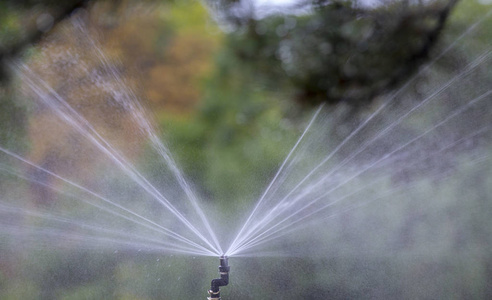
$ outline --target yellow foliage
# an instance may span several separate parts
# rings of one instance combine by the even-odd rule
[[[150,70],[146,84],[146,94],[150,101],[159,109],[175,112],[186,112],[193,108],[196,103],[200,100],[200,80],[211,70],[211,54],[214,50],[207,40],[198,36],[186,35],[175,37],[173,41],[165,55],[165,60]]]
[[[123,1],[120,7],[104,2],[98,3],[74,25],[70,20],[61,25],[47,38],[43,41],[29,64],[33,74],[45,82],[96,129],[111,144],[131,160],[137,159],[145,146],[142,142],[141,132],[136,127],[132,113],[116,102],[114,94],[124,90],[132,92],[140,99],[147,99],[155,115],[170,114],[186,115],[201,100],[201,79],[210,72],[220,37],[208,29],[207,12],[199,3],[190,4],[190,11],[183,5],[173,6],[159,5],[150,10],[131,1]],[[58,173],[70,172],[81,183],[91,184],[90,170],[96,170],[105,155],[96,155],[97,150],[73,128],[60,120],[51,111],[39,105],[31,116],[28,129],[31,142],[31,160]],[[103,72],[109,65],[119,74],[116,78]],[[38,97],[32,92],[30,97]]]

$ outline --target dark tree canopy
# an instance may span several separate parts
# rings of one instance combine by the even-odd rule
[[[297,7],[298,12],[304,6],[304,11],[300,13],[274,15],[258,18],[251,1],[231,1],[224,0],[214,2],[218,18],[236,30],[230,37],[230,46],[244,63],[253,65],[257,70],[261,78],[267,81],[285,79],[291,81],[297,90],[297,101],[306,104],[316,104],[321,102],[336,103],[345,102],[353,106],[360,106],[369,103],[375,96],[396,86],[407,79],[429,56],[439,37],[450,11],[457,1],[434,1],[412,4],[407,1],[393,1],[389,4],[370,8],[363,7],[356,1],[315,0],[306,2]]]

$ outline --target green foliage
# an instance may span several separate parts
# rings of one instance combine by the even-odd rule
[[[39,299],[40,291],[36,286],[36,282],[32,282],[24,278],[17,280],[9,280],[9,284],[4,290],[3,288],[1,293],[2,299],[9,300],[15,300],[19,299],[32,300]]]
[[[24,136],[26,129],[26,109],[22,103],[14,96],[10,90],[0,87],[0,123],[4,130],[0,130],[0,144],[5,147],[19,152],[26,143]]]
[[[20,33],[21,29],[21,25],[19,21],[19,16],[16,12],[9,9],[5,3],[0,3],[0,50],[5,47],[13,43],[13,41]]]
[[[111,299],[113,295],[112,286],[114,282],[110,280],[109,281],[101,280],[103,281],[98,281],[91,284],[86,284],[78,286],[72,289],[67,290],[62,292],[62,295],[58,298],[61,300],[88,300],[107,299]]]

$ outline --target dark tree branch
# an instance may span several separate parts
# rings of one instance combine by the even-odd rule
[[[36,26],[32,26],[28,31],[27,36],[24,38],[11,45],[7,45],[1,48],[0,49],[0,85],[9,80],[9,73],[7,67],[8,60],[14,59],[20,56],[24,50],[30,46],[39,42],[46,32]],[[52,9],[49,12],[53,19],[53,26],[72,15],[73,12],[80,8],[87,7],[89,0],[76,0],[74,1],[61,1]]]

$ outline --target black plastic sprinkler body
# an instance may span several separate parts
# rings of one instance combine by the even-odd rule
[[[214,279],[212,280],[211,285],[211,289],[208,291],[209,295],[208,300],[219,300],[221,299],[220,294],[220,287],[228,285],[229,281],[229,274],[230,268],[228,264],[228,257],[226,256],[222,256],[220,257],[220,261],[219,270],[220,278]]]

